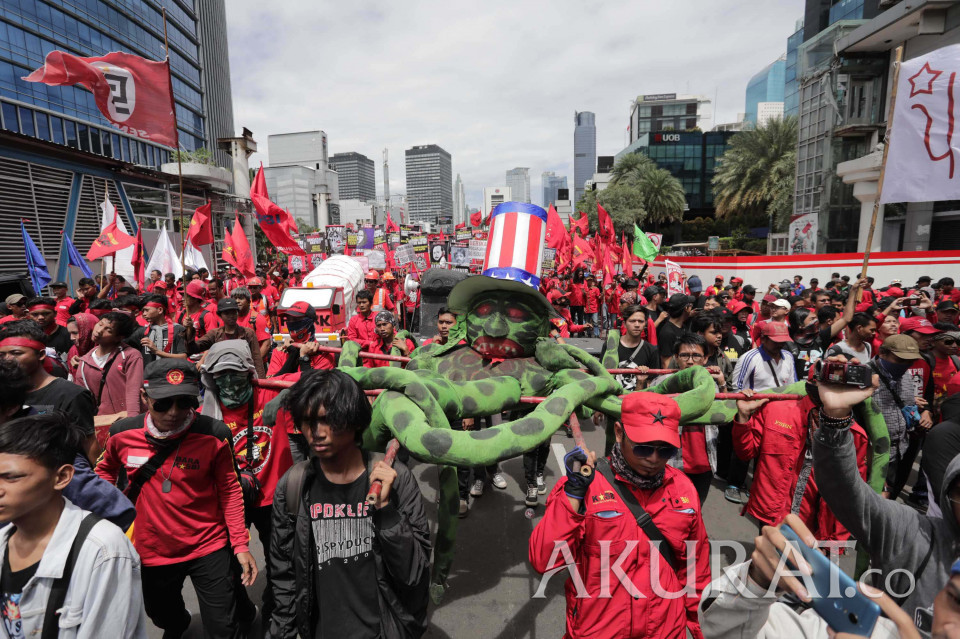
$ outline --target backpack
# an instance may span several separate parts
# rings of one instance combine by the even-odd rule
[[[292,466],[288,472],[287,482],[284,494],[287,512],[295,521],[298,517],[301,506],[306,471],[310,461],[309,459],[297,463]],[[367,468],[368,475],[375,464],[384,458],[384,453],[370,453],[368,457]]]

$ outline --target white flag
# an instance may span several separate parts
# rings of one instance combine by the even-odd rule
[[[894,110],[881,202],[918,202],[960,199],[960,131],[955,130],[960,115],[960,84],[957,79],[960,68],[960,44],[941,48],[929,54],[901,63],[896,101]]]
[[[169,236],[163,224],[159,235],[158,240],[145,269],[146,274],[158,269],[162,274],[172,273],[178,278],[182,277],[183,271],[174,247],[170,240]]]
[[[135,247],[132,245],[116,252],[114,257],[109,258],[108,266],[112,266],[115,273],[123,276],[131,286],[136,286],[136,278],[132,264],[133,260]],[[108,198],[99,205],[102,211],[100,230],[103,230],[116,219],[118,229],[123,233],[130,235],[124,223],[123,216],[119,216],[112,202]],[[102,259],[107,260],[108,256]]]
[[[209,270],[201,251],[194,246],[190,241],[187,240],[182,260],[185,267],[198,271],[202,268]]]

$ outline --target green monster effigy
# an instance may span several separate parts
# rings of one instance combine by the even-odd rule
[[[338,366],[366,389],[385,389],[374,402],[371,423],[363,435],[363,449],[382,451],[393,437],[416,459],[441,466],[437,537],[435,541],[431,594],[434,603],[440,602],[452,562],[458,523],[459,499],[456,466],[484,466],[520,455],[547,441],[581,404],[620,420],[622,388],[597,359],[577,347],[559,344],[548,336],[552,307],[537,288],[547,216],[539,206],[510,202],[499,205],[492,214],[488,250],[482,275],[460,281],[451,292],[447,305],[459,315],[445,345],[433,343],[416,350],[406,367],[362,368],[357,343],[345,342]],[[716,388],[710,373],[698,365],[676,374],[648,392],[675,394],[681,413],[681,423],[726,423],[736,414],[735,401],[713,401]],[[521,396],[543,397],[543,401],[516,419],[479,431],[452,430],[451,422],[460,418],[487,416],[531,407],[520,403]],[[513,239],[519,235],[531,238],[529,249]]]

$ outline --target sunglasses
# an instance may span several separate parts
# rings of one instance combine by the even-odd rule
[[[190,396],[177,396],[153,400],[152,405],[153,409],[160,413],[168,412],[176,403],[177,408],[182,410],[191,408],[196,409],[199,405],[197,398]]]
[[[644,458],[652,456],[656,452],[661,459],[671,459],[676,455],[679,449],[677,447],[669,445],[656,446],[645,444],[637,444],[633,446],[633,452],[635,456]]]
[[[956,344],[957,344],[957,340],[953,338],[946,338],[938,341],[942,342],[945,346],[952,346]]]

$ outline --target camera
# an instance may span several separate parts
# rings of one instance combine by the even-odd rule
[[[872,372],[870,368],[864,365],[854,364],[847,362],[830,362],[821,360],[817,364],[817,380],[823,383],[858,386],[864,388],[872,384]]]
[[[920,302],[920,298],[916,296],[902,298],[901,305],[902,308],[919,306]]]

